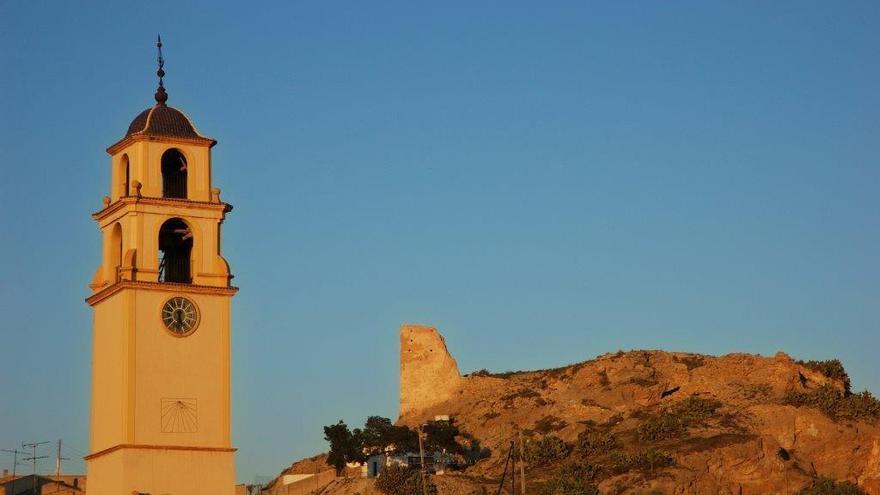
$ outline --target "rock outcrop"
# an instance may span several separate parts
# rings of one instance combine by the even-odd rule
[[[461,377],[456,363],[448,351],[444,339],[435,328],[419,325],[403,325],[400,331],[400,407],[401,415],[411,415],[430,409],[451,399],[461,386]]]

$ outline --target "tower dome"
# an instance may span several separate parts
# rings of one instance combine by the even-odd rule
[[[151,136],[202,138],[189,118],[181,110],[168,106],[163,103],[159,103],[145,110],[135,117],[129,126],[125,136],[126,137],[136,134]]]

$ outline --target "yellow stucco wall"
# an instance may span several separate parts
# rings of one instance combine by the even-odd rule
[[[126,393],[125,387],[126,339],[128,332],[128,322],[123,319],[125,301],[123,297],[116,297],[108,300],[94,311],[92,366],[92,391],[91,412],[92,426],[90,430],[91,450],[95,452],[111,447],[123,438],[125,416],[124,412]],[[95,428],[95,421],[99,422],[99,427]]]
[[[233,495],[235,483],[234,476],[234,454],[230,452],[215,452],[148,449],[124,449],[91,461],[89,465],[89,478],[88,495],[127,495],[135,492],[159,495]],[[102,481],[97,485],[93,482],[96,478]]]
[[[229,386],[230,369],[229,340],[230,296],[188,293],[184,287],[175,287],[182,290],[124,289],[94,306],[94,324],[92,423],[92,451],[97,452],[121,444],[187,445],[213,447],[230,447],[229,419],[230,415]],[[166,300],[175,296],[185,296],[198,306],[201,318],[197,330],[185,337],[175,336],[166,329],[160,318],[161,309]],[[195,400],[197,432],[162,433],[160,424],[162,400],[177,399]]]

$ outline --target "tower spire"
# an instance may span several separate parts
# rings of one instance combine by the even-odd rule
[[[161,36],[157,34],[157,41],[156,45],[158,50],[158,66],[157,75],[159,79],[159,83],[158,88],[154,96],[157,104],[164,106],[168,98],[168,95],[164,87],[163,80],[165,73],[163,68],[164,66],[164,59],[162,53],[162,47]]]

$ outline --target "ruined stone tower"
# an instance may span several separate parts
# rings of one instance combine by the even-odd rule
[[[459,388],[462,380],[456,362],[447,349],[445,341],[436,328],[419,325],[402,325],[400,332],[400,415],[405,416],[409,414],[424,411],[451,398]]]

